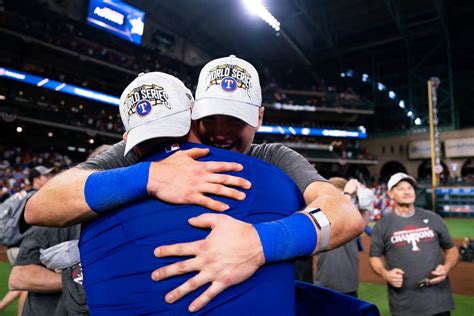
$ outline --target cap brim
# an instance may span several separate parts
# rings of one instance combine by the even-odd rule
[[[55,169],[56,168],[50,168],[46,170],[41,174],[43,175],[47,175],[52,173]]]
[[[186,110],[175,114],[140,125],[135,128],[131,129],[128,133],[124,155],[124,156],[133,148],[144,141],[155,138],[166,137],[180,137],[184,136],[189,132],[191,123],[190,110]]]
[[[259,106],[248,103],[226,99],[210,98],[204,98],[194,102],[192,113],[192,119],[194,120],[213,115],[228,115],[240,119],[253,127],[258,126]]]
[[[410,183],[414,187],[416,187],[417,183],[415,179],[413,177],[409,176],[407,177],[401,178],[400,180],[393,184],[391,188],[387,189],[390,191],[402,181],[406,181]]]

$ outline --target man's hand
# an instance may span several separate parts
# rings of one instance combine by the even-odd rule
[[[212,283],[210,287],[189,305],[189,311],[194,312],[200,310],[216,296],[230,286],[240,283],[252,276],[259,267],[263,265],[265,260],[261,243],[256,230],[252,225],[222,214],[204,214],[197,217],[189,219],[189,223],[193,226],[201,228],[211,228],[212,230],[205,240],[159,247],[155,249],[155,255],[159,257],[182,256],[194,256],[194,258],[183,261],[155,270],[152,274],[152,279],[156,281],[195,271],[199,273],[166,295],[165,300],[169,303],[173,303],[189,293],[208,283]]]
[[[404,271],[398,268],[394,268],[394,269],[387,271],[386,272],[384,275],[384,279],[395,288],[401,288],[403,284],[403,279]]]
[[[441,264],[437,266],[436,269],[430,273],[437,277],[429,280],[430,285],[434,285],[439,283],[445,280],[447,276],[448,272],[442,264],[441,266]]]
[[[244,167],[238,163],[226,162],[200,162],[195,159],[205,156],[209,153],[209,149],[194,148],[189,150],[180,151],[161,161],[152,163],[149,172],[149,180],[147,186],[149,194],[156,197],[162,201],[175,204],[193,204],[202,206],[215,211],[224,211],[228,209],[228,205],[224,203],[214,200],[203,194],[213,194],[238,200],[245,200],[245,193],[229,187],[228,186],[238,187],[246,189],[250,189],[251,183],[243,178],[222,174],[221,172],[241,171]]]
[[[351,195],[355,194],[359,185],[359,182],[355,179],[350,179],[346,184],[343,191],[350,194]]]

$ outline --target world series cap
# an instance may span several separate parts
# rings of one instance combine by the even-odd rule
[[[192,94],[178,78],[161,72],[152,72],[141,74],[128,85],[123,92],[120,99],[120,115],[126,131],[128,134],[124,156],[134,147],[147,140],[160,137],[180,137],[186,135],[190,129],[191,119],[190,110],[194,100]]]
[[[196,101],[193,108],[192,115],[192,119],[195,120],[208,116],[215,115],[227,115],[235,117],[254,127],[258,125],[259,108],[262,106],[262,96],[258,73],[254,67],[248,62],[233,55],[213,60],[204,66],[200,73],[199,79],[196,91]]]

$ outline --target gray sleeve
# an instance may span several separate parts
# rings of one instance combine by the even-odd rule
[[[249,155],[258,158],[274,165],[283,171],[295,182],[302,193],[303,193],[310,184],[317,181],[321,181],[326,182],[327,180],[321,176],[315,168],[301,155],[295,151],[279,143],[273,143],[267,144],[252,145]]]
[[[91,170],[105,170],[126,167],[131,165],[138,161],[139,157],[134,151],[130,151],[125,157],[124,155],[125,145],[125,141],[120,141],[103,153],[97,156],[79,164],[75,167],[82,169]]]
[[[454,244],[451,236],[445,223],[442,219],[438,214],[434,214],[437,220],[437,227],[436,231],[438,236],[439,243],[442,249],[446,250],[451,248],[454,247]]]
[[[369,257],[380,257],[384,256],[384,251],[383,232],[383,228],[384,224],[382,221],[378,221],[380,222],[377,222],[373,230],[371,238],[371,243]]]
[[[33,264],[37,264],[41,265],[40,256],[40,249],[48,248],[51,244],[50,240],[50,236],[48,228],[44,227],[33,227],[25,237],[21,243],[18,255],[15,262],[15,265],[21,266]]]

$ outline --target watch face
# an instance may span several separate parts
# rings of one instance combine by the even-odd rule
[[[318,208],[310,212],[311,216],[314,218],[317,225],[320,229],[326,227],[330,226],[331,224],[329,220],[321,209]]]
[[[317,208],[312,210],[308,213],[313,214],[315,214],[322,211],[321,210],[320,208]]]

